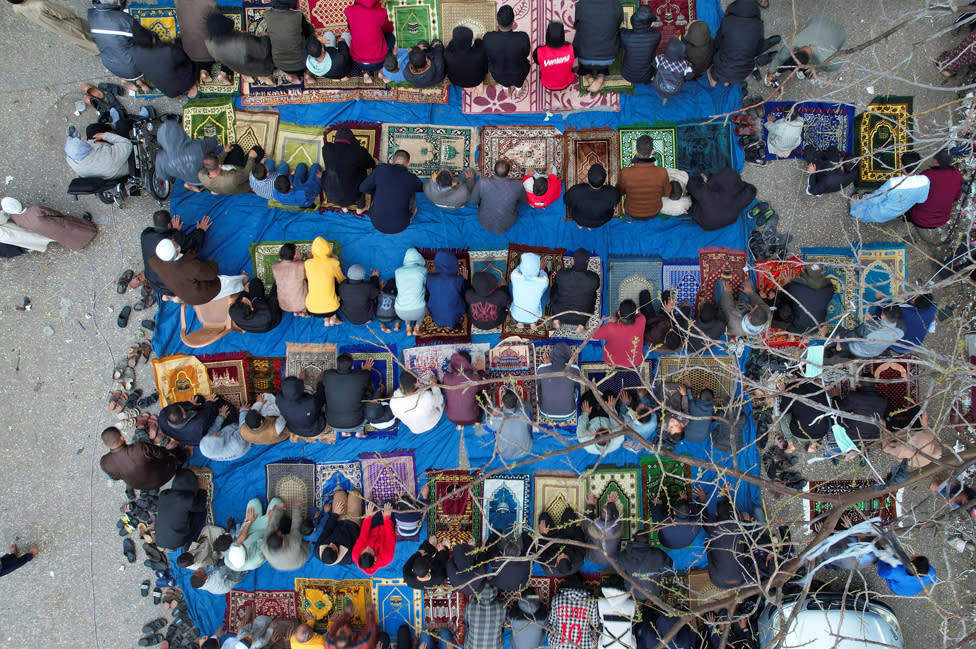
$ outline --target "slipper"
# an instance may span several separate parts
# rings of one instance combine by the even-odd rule
[[[176,585],[176,581],[170,577],[168,578],[161,578],[156,581],[156,587],[172,587]]]
[[[158,586],[152,590],[153,599],[153,603],[157,605],[160,603],[162,596],[162,591]],[[147,579],[144,583],[148,586],[149,582]]]
[[[143,272],[140,272],[133,277],[128,283],[128,288],[133,289],[140,287],[146,283],[146,278]]]
[[[134,389],[130,394],[126,402],[125,401],[124,409],[134,408],[138,400],[142,397],[143,391],[140,389]]]
[[[124,390],[131,390],[135,377],[134,368],[125,366],[122,369],[119,379],[120,384]]]
[[[149,340],[145,340],[139,344],[140,359],[140,363],[143,364],[147,363],[150,359],[152,355],[153,351],[151,344]]]
[[[127,354],[127,365],[131,368],[135,368],[139,361],[140,356],[139,345],[134,345],[128,349]]]
[[[120,276],[117,282],[117,294],[124,294],[128,290],[129,286],[129,282],[133,279],[134,271],[130,269],[123,272]]]
[[[122,412],[124,409],[123,405],[127,397],[120,390],[116,390],[111,393],[107,408],[109,410],[115,412]]]
[[[144,597],[148,596],[150,592],[150,585],[151,585],[149,580],[144,580],[141,584],[140,588],[141,596]]]
[[[143,549],[151,561],[158,562],[166,562],[166,556],[156,547],[149,543],[143,543]]]
[[[154,404],[159,401],[159,396],[157,392],[152,393],[152,394],[141,399],[137,403],[138,408],[145,408],[150,406]]]
[[[147,560],[143,562],[146,567],[158,573],[163,573],[169,568],[169,564],[158,561],[151,560]]]
[[[150,293],[145,296],[138,302],[134,304],[133,309],[136,311],[142,311],[150,308],[156,304],[156,298],[154,294]]]
[[[134,542],[129,538],[125,538],[123,541],[123,553],[125,557],[129,563],[133,563],[136,561],[135,548]]]
[[[142,632],[145,634],[151,634],[162,629],[168,625],[169,621],[165,618],[159,618],[148,623],[142,627]]]
[[[151,332],[155,330],[155,323],[153,320],[145,319],[140,322],[142,328],[147,330],[147,331]]]
[[[147,525],[144,523],[139,523],[136,527],[139,535],[146,544],[150,544],[154,543],[154,537],[150,532]],[[147,546],[143,545],[144,549]]]
[[[138,641],[138,645],[144,647],[152,646],[160,644],[164,640],[163,636],[158,634],[147,636],[142,638]]]
[[[117,324],[119,328],[123,328],[127,327],[130,315],[132,310],[131,307],[127,305],[121,311],[117,319]]]

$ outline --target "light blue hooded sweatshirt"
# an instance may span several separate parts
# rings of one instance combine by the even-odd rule
[[[919,174],[908,176],[900,175],[889,179],[878,189],[864,196],[861,200],[852,202],[849,214],[866,223],[877,223],[886,222],[896,218],[905,213],[914,205],[927,200],[930,186],[928,178]]]
[[[404,312],[426,308],[426,282],[427,272],[424,257],[414,248],[410,248],[404,253],[403,265],[395,271],[397,294],[395,305],[396,310]]]
[[[525,324],[533,324],[543,316],[548,302],[549,288],[549,281],[548,276],[541,268],[541,259],[536,253],[526,252],[521,255],[520,265],[512,272],[510,277],[513,300],[510,310],[513,319],[517,322]]]

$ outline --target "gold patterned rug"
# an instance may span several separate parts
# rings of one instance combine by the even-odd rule
[[[171,355],[152,360],[153,372],[161,406],[164,407],[173,403],[190,400],[196,394],[207,396],[211,394],[211,388],[206,366],[194,356],[186,355]]]
[[[482,176],[491,177],[494,173],[494,165],[497,160],[503,159],[509,162],[511,166],[510,176],[520,180],[528,167],[547,173],[553,165],[558,170],[563,170],[563,145],[562,136],[556,128],[551,126],[526,126],[483,126],[480,133],[481,143],[480,163]]]
[[[295,578],[295,595],[297,602],[298,619],[305,620],[317,632],[321,633],[327,630],[330,616],[351,605],[353,610],[351,625],[354,629],[362,629],[366,623],[366,613],[372,602],[371,581],[367,579],[352,579],[340,580]]]
[[[856,119],[856,131],[855,154],[861,158],[858,168],[857,186],[870,189],[877,188],[889,178],[899,173],[902,163],[902,155],[909,150],[912,137],[913,98],[904,96],[876,96],[863,112]]]
[[[534,475],[533,496],[533,514],[536,520],[542,512],[547,512],[558,522],[567,507],[572,508],[578,515],[582,515],[586,497],[586,480],[583,476],[575,475],[565,472],[539,472]]]
[[[286,342],[286,376],[300,376],[301,372],[307,369],[306,376],[304,381],[306,392],[314,393],[319,376],[324,370],[336,368],[337,346],[331,343],[296,343]]]
[[[240,109],[235,109],[235,125],[236,141],[246,153],[256,145],[261,146],[269,159],[276,159],[275,152],[279,122],[279,113],[275,111],[251,111]]]

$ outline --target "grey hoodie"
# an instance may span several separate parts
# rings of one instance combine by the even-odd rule
[[[531,592],[518,601],[517,606],[510,611],[508,617],[511,628],[510,649],[539,649],[545,646],[545,626],[548,616],[548,608],[541,603],[538,594]]]
[[[579,390],[578,385],[570,376],[580,376],[580,371],[577,365],[567,366],[574,350],[566,342],[559,342],[554,347],[550,355],[550,362],[541,366],[537,370],[537,376],[567,372],[568,376],[554,376],[550,378],[538,378],[537,383],[540,412],[555,419],[563,419],[576,414]]]
[[[513,409],[502,409],[500,413],[490,417],[485,427],[486,431],[495,433],[496,439],[496,451],[503,460],[513,460],[523,457],[531,452],[533,441],[531,427],[529,423],[532,418],[532,412],[528,403],[523,403]]]
[[[193,185],[199,185],[198,172],[203,168],[202,161],[205,154],[215,152],[218,142],[216,137],[197,139],[191,139],[177,120],[165,120],[159,129],[157,138],[161,148],[156,157],[156,173],[159,178],[172,181],[177,179]]]
[[[463,173],[455,178],[455,182],[451,187],[443,188],[438,186],[435,179],[428,177],[423,182],[423,191],[426,197],[436,206],[445,209],[460,209],[467,203],[476,182],[476,177],[466,178]]]

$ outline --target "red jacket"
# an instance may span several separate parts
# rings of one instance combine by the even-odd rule
[[[526,191],[528,201],[531,207],[536,208],[546,208],[558,199],[561,193],[562,186],[558,177],[552,173],[547,176],[548,186],[546,193],[542,195],[536,195],[531,192],[531,186]],[[532,176],[527,174],[522,178],[523,186]]]
[[[572,70],[575,60],[572,44],[568,44],[556,49],[544,45],[537,48],[536,53],[536,58],[540,68],[540,80],[543,86],[551,90],[563,90],[576,81],[576,76]]]
[[[930,182],[928,197],[924,202],[914,205],[910,210],[910,217],[913,223],[922,227],[939,227],[947,223],[951,216],[953,204],[961,197],[963,178],[961,172],[954,167],[943,168],[935,167],[925,171],[921,174],[928,177]]]
[[[388,49],[385,39],[385,34],[394,32],[394,26],[380,0],[355,0],[354,4],[345,9],[345,14],[349,28],[351,39],[351,57],[356,62],[370,64],[380,63],[385,59]]]
[[[363,569],[366,574],[371,575],[375,574],[377,570],[390,564],[394,558],[396,537],[392,517],[384,516],[382,525],[378,527],[373,527],[373,516],[363,519],[359,537],[353,547],[351,557],[354,564],[358,565],[359,559],[365,547],[371,547],[375,554],[375,563],[368,569]]]
[[[645,325],[645,315],[637,313],[634,323],[628,325],[618,322],[605,322],[593,335],[592,340],[604,340],[603,356],[605,364],[621,367],[637,367],[643,360],[643,341]]]

